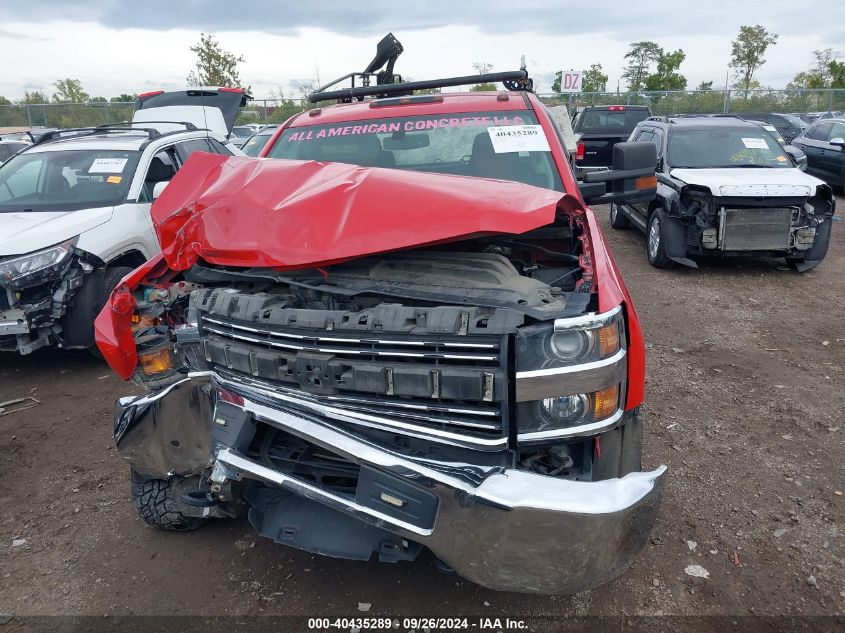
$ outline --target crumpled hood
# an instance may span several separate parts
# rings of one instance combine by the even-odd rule
[[[573,197],[558,192],[510,182],[310,161],[232,157],[195,152],[153,205],[151,213],[166,262],[174,270],[187,270],[200,258],[214,264],[229,266],[291,268],[318,266],[371,254],[494,233],[521,233],[553,222],[560,199]]]
[[[99,208],[57,212],[12,212],[0,213],[0,257],[25,254],[63,242],[110,220],[113,213],[113,206]]]
[[[780,197],[807,196],[814,195],[816,188],[824,182],[795,168],[730,168],[696,169],[677,168],[671,170],[670,175],[674,178],[682,181],[687,184],[708,187],[714,196],[761,197],[767,196]]]

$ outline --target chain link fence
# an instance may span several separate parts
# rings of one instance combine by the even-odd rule
[[[548,105],[567,105],[572,113],[580,107],[598,105],[635,105],[648,106],[655,116],[690,114],[696,115],[762,113],[801,113],[839,111],[845,110],[845,89],[803,90],[747,90],[662,91],[644,92],[592,92],[567,95],[557,94],[541,94],[541,99]]]
[[[571,94],[540,94],[540,98],[548,105],[567,105],[572,115],[580,107],[592,105],[648,105],[654,115],[707,114],[780,113],[799,113],[837,111],[845,111],[845,89],[819,89],[815,90],[723,90],[644,92],[595,92]],[[0,105],[0,127],[39,127],[62,128],[117,124],[130,121],[135,105],[131,102],[92,102],[76,104],[36,104]],[[264,124],[281,123],[294,114],[312,106],[300,99],[255,99],[239,113],[237,124]]]

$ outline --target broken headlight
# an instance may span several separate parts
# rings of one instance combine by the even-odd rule
[[[627,367],[623,311],[621,306],[605,313],[558,320],[553,324],[523,328],[517,335],[517,373],[516,388],[518,439],[522,441],[544,441],[555,438],[593,434],[614,425],[621,417]]]
[[[35,276],[44,280],[59,276],[64,271],[73,247],[77,242],[78,236],[64,242],[51,247],[24,255],[0,261],[0,285],[7,287],[20,287],[32,281]]]

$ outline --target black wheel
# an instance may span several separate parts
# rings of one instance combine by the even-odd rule
[[[630,228],[630,220],[622,213],[620,211],[617,204],[613,203],[610,206],[610,223],[612,228],[619,230],[624,230]]]
[[[646,233],[646,243],[648,260],[651,265],[658,268],[671,268],[675,263],[667,257],[665,250],[665,235],[663,227],[664,217],[662,210],[657,209],[650,216]]]
[[[167,531],[189,531],[199,528],[205,519],[197,517],[186,516],[181,509],[182,503],[178,495],[175,484],[178,479],[174,478],[167,480],[145,478],[132,471],[131,486],[132,502],[137,512],[147,524]]]
[[[106,304],[112,292],[123,277],[130,273],[133,269],[126,267],[116,266],[105,270],[101,291],[98,297],[94,314],[94,319]],[[102,355],[97,347],[95,342],[92,341],[89,351],[92,355],[99,359],[103,359]]]

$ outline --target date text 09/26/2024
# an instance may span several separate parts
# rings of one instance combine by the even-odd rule
[[[342,618],[308,618],[308,630],[313,631],[348,630],[393,630],[414,631],[485,630],[521,630],[527,628],[527,623],[523,620],[519,619],[492,617],[469,618],[463,617],[452,618],[444,617],[403,617],[403,619],[386,617],[358,617]]]

